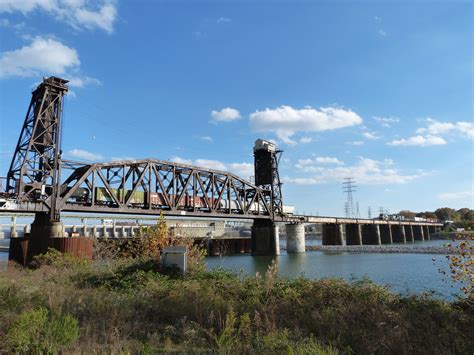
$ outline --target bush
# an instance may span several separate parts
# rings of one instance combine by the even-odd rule
[[[6,335],[6,344],[10,352],[29,353],[49,353],[56,352],[71,344],[79,338],[79,328],[78,321],[73,317],[69,315],[65,315],[60,317],[52,317],[46,307],[33,310],[24,312],[20,316],[11,326]]]

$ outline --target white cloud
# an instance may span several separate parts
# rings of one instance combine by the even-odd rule
[[[0,0],[0,13],[7,13],[20,12],[26,16],[31,12],[39,10],[48,13],[56,19],[67,23],[74,28],[79,29],[85,28],[91,30],[97,28],[101,29],[109,33],[113,33],[113,26],[117,16],[116,0],[99,0],[95,1],[83,0]]]
[[[312,167],[313,169],[315,165],[326,165],[330,164],[335,165],[343,165],[344,163],[337,158],[333,157],[315,157],[317,158],[309,159],[299,159],[297,164],[295,166],[299,169],[303,170],[304,171],[311,171]],[[310,168],[310,170],[307,169]]]
[[[66,76],[66,77],[69,81],[69,86],[82,88],[89,85],[102,85],[102,82],[98,79],[86,76],[82,77],[78,77],[74,76],[72,77]]]
[[[220,17],[216,22],[219,24],[230,23],[231,21],[231,19],[226,17]]]
[[[356,146],[360,146],[365,144],[364,143],[363,141],[353,141],[352,142],[348,142],[346,143],[352,145]]]
[[[244,162],[240,163],[225,163],[217,160],[199,159],[194,160],[184,159],[180,157],[172,157],[170,160],[177,163],[191,165],[214,170],[227,171],[231,172],[244,179],[247,180],[254,174],[254,168],[253,164]]]
[[[386,127],[391,127],[392,124],[397,123],[401,120],[400,119],[396,117],[384,117],[374,116],[373,119],[377,122],[381,124],[381,126]]]
[[[296,132],[317,132],[336,129],[353,126],[362,123],[362,118],[352,111],[339,108],[329,107],[323,107],[318,110],[308,106],[302,109],[295,109],[289,106],[283,105],[274,109],[267,108],[263,111],[256,111],[250,115],[250,123],[251,127],[254,132],[273,132],[284,142],[288,144],[294,144],[291,138]]]
[[[76,50],[67,46],[56,40],[51,38],[36,37],[30,44],[16,50],[3,52],[0,56],[0,77],[20,76],[24,77],[39,76],[45,73],[60,75],[65,73],[67,69],[76,68],[81,64]]]
[[[377,132],[373,132],[365,131],[367,132],[363,132],[362,135],[366,138],[370,140],[376,140],[380,138],[376,133]]]
[[[321,166],[316,164],[312,159],[313,164],[300,164],[301,160],[295,167],[303,172],[312,174],[303,178],[296,177],[286,177],[282,180],[287,183],[298,184],[314,184],[331,183],[340,181],[349,176],[353,177],[358,184],[401,184],[410,182],[428,174],[420,171],[414,174],[403,174],[394,167],[394,162],[389,159],[380,161],[361,157],[357,163],[351,166],[341,165],[334,167]]]
[[[211,113],[212,121],[215,122],[228,122],[236,120],[240,118],[241,118],[241,116],[239,111],[233,108],[228,107],[219,111],[213,110]]]
[[[474,186],[471,190],[458,192],[450,192],[438,194],[437,197],[442,200],[458,200],[467,198],[471,198],[471,203],[473,203],[472,199],[474,196]]]
[[[379,28],[378,33],[381,37],[385,37],[387,36],[387,32],[381,29],[380,30]]]
[[[74,149],[67,152],[66,155],[70,157],[89,161],[95,161],[102,160],[105,158],[100,154],[93,153],[85,150],[79,149]]]
[[[120,161],[125,161],[136,160],[136,158],[128,156],[120,156],[116,157],[112,157],[111,160],[111,161],[115,162]]]
[[[201,140],[209,142],[213,142],[213,138],[209,136],[202,136],[198,138],[202,139]]]
[[[469,138],[474,138],[474,123],[461,121],[457,122],[442,122],[435,120],[429,117],[426,121],[428,122],[428,126],[423,128],[419,128],[416,132],[421,134],[442,135],[450,133],[459,134],[465,136]]]
[[[310,137],[301,137],[299,141],[299,142],[303,144],[307,144],[312,142],[312,138]]]
[[[437,145],[443,145],[447,143],[442,137],[433,136],[429,135],[428,136],[416,135],[418,136],[413,136],[406,139],[404,138],[398,140],[394,140],[386,144],[393,146],[421,146],[421,147]]]

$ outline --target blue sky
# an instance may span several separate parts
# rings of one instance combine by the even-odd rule
[[[369,205],[375,215],[381,206],[393,213],[405,209],[421,211],[443,207],[473,207],[473,2],[386,2],[174,1],[0,0],[0,175],[6,175],[30,98],[31,89],[45,76],[56,75],[72,80],[64,114],[63,156],[71,159],[105,161],[130,158],[159,158],[232,171],[247,179],[252,175],[252,147],[257,138],[272,140],[284,151],[280,169],[285,203],[295,205],[298,212],[325,215],[344,215],[343,178],[354,177],[357,187],[354,198],[359,203],[360,215],[366,217]]]

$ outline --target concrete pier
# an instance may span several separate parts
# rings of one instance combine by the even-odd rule
[[[414,242],[414,236],[413,229],[412,225],[406,225],[404,226],[406,238],[407,243],[408,242]]]
[[[346,244],[349,245],[362,245],[362,226],[359,224],[346,224]]]
[[[426,225],[424,227],[423,225],[424,231],[424,240],[429,240],[431,239],[430,232],[430,227]]]
[[[325,245],[345,245],[345,243],[343,231],[343,225],[341,224],[330,223],[326,224],[323,224],[322,231],[322,244]]]
[[[364,224],[362,228],[362,236],[363,244],[366,245],[379,245],[381,244],[381,240],[380,229],[378,224]]]
[[[287,248],[287,253],[305,253],[305,235],[304,224],[298,223],[293,223],[291,224],[286,224]]]
[[[252,255],[279,255],[279,237],[278,228],[271,220],[255,219],[253,224],[251,233],[252,243]]]
[[[403,225],[393,225],[391,226],[392,230],[392,239],[394,243],[406,243],[406,240],[405,229]]]
[[[413,234],[414,240],[419,241],[424,241],[424,237],[423,226],[419,225],[415,226],[412,226],[413,230]]]
[[[380,231],[381,243],[384,244],[391,244],[393,243],[393,239],[391,227],[391,226],[387,224],[385,225],[380,225],[379,227]]]

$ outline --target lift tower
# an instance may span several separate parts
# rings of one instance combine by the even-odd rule
[[[275,144],[271,142],[259,139],[255,143],[254,152],[255,185],[261,188],[265,192],[266,200],[270,207],[273,220],[277,216],[281,216],[283,213],[283,201],[281,188],[282,184],[279,175],[278,165],[283,151],[277,150]]]
[[[282,184],[279,177],[278,166],[282,151],[277,150],[275,144],[264,140],[259,139],[255,143],[254,152],[255,185],[260,188],[264,197],[264,202],[268,207],[270,213],[271,219],[267,220],[255,220],[252,229],[252,253],[255,255],[266,255],[279,254],[279,237],[278,228],[275,224],[276,217],[281,217],[283,213],[283,204],[281,186]]]
[[[57,207],[57,202],[60,192],[61,150],[61,123],[64,95],[68,92],[67,80],[51,76],[53,77],[44,78],[42,83],[32,92],[32,97],[7,176],[7,192],[15,194],[20,202],[36,201],[41,200],[49,208],[49,220],[54,221],[59,221],[59,211]]]

